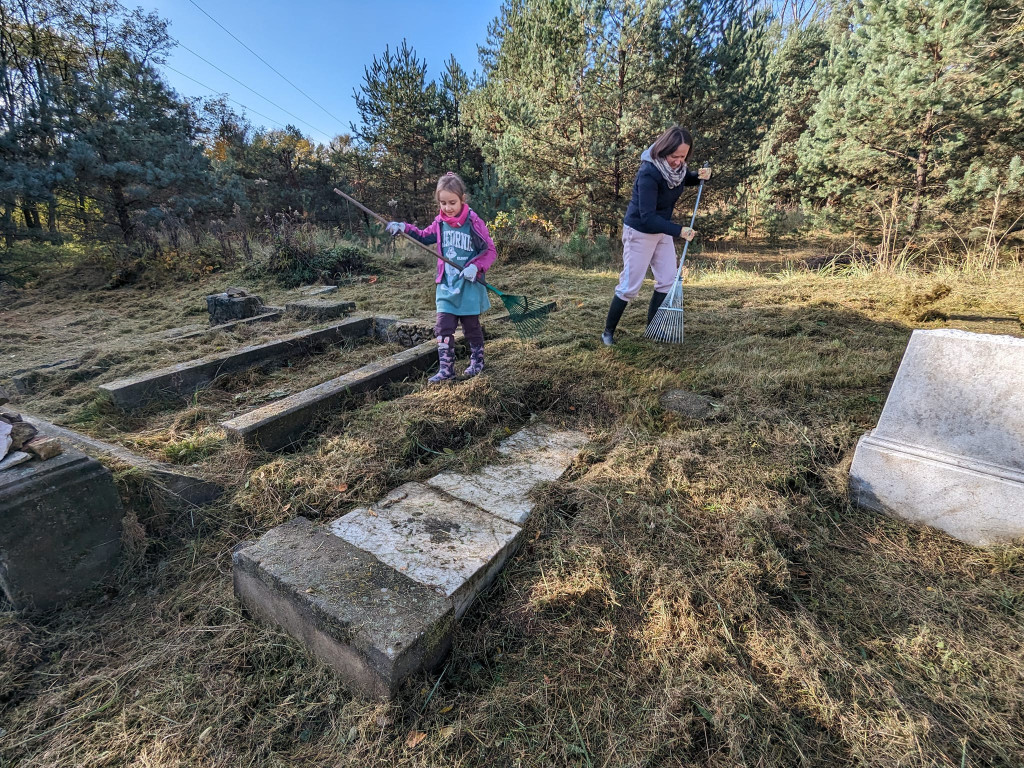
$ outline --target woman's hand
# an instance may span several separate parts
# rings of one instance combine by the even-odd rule
[[[686,226],[682,227],[680,237],[688,241],[692,241],[696,234],[696,232],[693,228]]]
[[[699,179],[706,181],[711,178],[712,172],[710,167],[703,167],[698,170],[698,175]]]

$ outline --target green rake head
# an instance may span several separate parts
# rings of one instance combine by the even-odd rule
[[[552,308],[550,304],[543,303],[525,296],[519,296],[501,293],[500,298],[509,314],[509,318],[522,339],[529,339],[539,334],[543,328]]]

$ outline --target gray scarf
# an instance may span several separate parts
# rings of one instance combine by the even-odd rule
[[[651,162],[660,172],[666,181],[669,188],[672,189],[682,184],[687,173],[687,165],[684,161],[678,168],[674,170],[670,167],[665,158],[652,158],[651,153],[653,145],[642,153],[641,157],[641,161]]]

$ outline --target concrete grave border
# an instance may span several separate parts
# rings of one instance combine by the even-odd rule
[[[308,650],[336,670],[353,689],[373,697],[393,697],[407,678],[438,665],[449,649],[457,621],[496,578],[523,540],[522,530],[534,506],[527,496],[542,483],[558,480],[578,457],[588,440],[584,434],[536,423],[508,437],[498,448],[506,461],[468,474],[444,473],[446,490],[415,482],[402,485],[374,504],[358,508],[322,527],[299,517],[235,548],[233,558],[234,591],[244,608],[259,621],[277,627],[304,643]],[[475,498],[483,475],[485,487],[504,471],[516,479],[511,488],[493,490],[482,502]],[[502,504],[511,504],[511,512],[502,509]]]
[[[167,509],[177,511],[188,510],[211,503],[223,494],[224,488],[219,484],[191,474],[176,466],[144,457],[134,453],[125,448],[102,441],[54,424],[19,410],[21,418],[36,428],[40,435],[56,438],[73,446],[82,452],[94,458],[112,460],[138,469],[147,480],[149,485]]]
[[[356,317],[323,329],[302,331],[273,341],[178,364],[100,385],[98,389],[109,396],[115,405],[124,410],[132,410],[159,399],[187,397],[209,384],[220,375],[241,371],[258,366],[278,364],[290,358],[305,354],[317,347],[369,335],[372,331],[372,317]]]

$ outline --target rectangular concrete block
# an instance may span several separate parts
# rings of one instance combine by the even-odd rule
[[[187,398],[222,375],[264,365],[278,364],[290,358],[306,354],[323,346],[368,335],[372,332],[372,318],[353,318],[324,329],[303,331],[269,342],[178,364],[162,369],[100,385],[99,390],[109,395],[115,405],[126,410],[137,408],[155,400],[171,398]]]
[[[437,590],[453,600],[457,617],[463,615],[478,594],[488,586],[514,551],[522,531],[520,527],[485,512],[474,506],[418,483],[409,483],[395,489],[373,507],[356,509],[331,523],[330,529],[336,536],[368,552],[420,584]]]
[[[307,299],[285,303],[285,313],[300,319],[316,321],[324,321],[341,317],[355,311],[356,305],[351,301]]]
[[[431,341],[364,366],[344,375],[303,391],[281,399],[220,424],[230,439],[271,451],[280,449],[298,442],[316,419],[339,408],[346,399],[353,394],[372,390],[426,371],[437,362],[436,342]]]
[[[116,566],[120,555],[123,510],[110,472],[96,461],[75,450],[67,450],[61,455],[44,462],[35,460],[0,473],[0,587],[10,602],[18,609],[48,609],[76,596],[109,575]]]
[[[191,473],[183,468],[146,458],[117,445],[111,444],[53,424],[38,417],[21,412],[21,417],[36,428],[45,437],[57,438],[65,445],[73,446],[78,450],[95,458],[116,462],[137,468],[143,474],[151,491],[168,510],[182,511],[211,503],[221,496],[224,490],[221,485]]]
[[[914,331],[876,428],[859,440],[850,473],[850,490],[855,501],[865,507],[940,529],[966,542],[982,545],[1024,537],[1024,364],[1024,339],[951,330]]]
[[[575,459],[587,441],[586,435],[575,431],[560,431],[546,425],[535,425],[519,431],[502,442],[497,451],[509,459],[508,464],[488,465],[473,473],[442,472],[426,481],[428,485],[475,505],[507,521],[523,526],[534,506],[528,495],[540,484],[557,480]]]
[[[421,585],[367,553],[301,517],[269,531],[256,542],[241,545],[233,554],[233,577],[236,596],[254,616],[264,622],[282,628],[340,674],[354,689],[373,697],[391,697],[409,676],[439,664],[450,648],[454,616],[453,602],[434,590]]]

